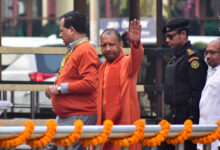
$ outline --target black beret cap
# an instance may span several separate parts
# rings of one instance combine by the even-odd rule
[[[171,20],[163,27],[163,31],[164,33],[169,32],[175,30],[184,30],[189,29],[189,23],[188,19],[182,18],[176,18]]]

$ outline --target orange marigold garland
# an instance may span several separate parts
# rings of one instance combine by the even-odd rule
[[[143,139],[145,130],[145,122],[142,120],[139,120],[135,121],[134,125],[136,125],[136,131],[132,133],[131,137],[129,137],[126,139],[123,138],[115,139],[110,140],[110,142],[114,144],[115,145],[123,147],[127,147],[132,144],[138,143],[139,141]]]
[[[161,131],[160,131],[153,137],[149,137],[145,138],[139,142],[141,143],[141,144],[145,146],[149,146],[154,147],[160,145],[162,141],[163,142],[165,140],[170,130],[170,123],[168,121],[164,120],[162,120],[162,122],[161,120],[159,124],[162,128]]]
[[[73,143],[80,138],[80,136],[82,133],[83,122],[80,120],[76,120],[74,123],[75,128],[73,132],[68,135],[68,136],[64,138],[56,139],[52,140],[52,142],[53,142],[57,145],[65,146],[69,146],[72,142]]]
[[[47,126],[47,131],[41,136],[39,138],[26,141],[27,144],[32,147],[35,148],[45,147],[48,143],[52,141],[53,138],[56,133],[57,122],[53,119],[49,119],[51,120],[48,120],[46,124]]]
[[[210,134],[199,136],[201,137],[195,138],[191,138],[191,141],[195,144],[199,143],[202,144],[209,144],[217,140],[218,139],[220,139],[220,120],[216,123],[218,126],[218,128],[210,133]]]
[[[99,135],[92,138],[86,139],[82,139],[78,141],[81,142],[85,148],[86,147],[90,145],[90,144],[94,146],[98,146],[96,145],[101,144],[107,142],[108,138],[107,136],[111,134],[113,125],[113,122],[110,120],[105,120],[103,124],[104,125],[104,129],[103,130]]]
[[[0,140],[0,147],[2,148],[9,149],[17,146],[23,144],[26,140],[30,138],[32,133],[33,133],[34,129],[34,122],[31,120],[27,120],[24,125],[25,126],[25,130],[14,138],[10,139],[4,139]]]
[[[188,120],[185,121],[184,124],[185,127],[184,128],[180,133],[173,138],[170,138],[166,139],[166,142],[169,144],[175,145],[179,143],[182,143],[189,138],[192,132],[192,121],[188,119]]]

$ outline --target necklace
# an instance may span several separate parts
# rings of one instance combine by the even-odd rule
[[[82,43],[89,40],[87,39],[89,38],[85,38],[76,43],[74,47],[69,51],[66,53],[62,60],[60,69],[59,70],[58,74],[60,74],[60,73],[62,70],[65,64],[65,63],[68,59],[72,52],[74,51],[75,47]]]

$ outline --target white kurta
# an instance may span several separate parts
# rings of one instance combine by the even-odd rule
[[[219,112],[220,104],[220,65],[218,65],[218,66],[212,69],[210,75],[207,80],[201,96],[199,108],[200,110],[200,115],[199,124],[204,125],[215,125],[218,120],[220,120],[220,110]],[[218,141],[211,143],[211,150],[217,150],[218,144],[220,147],[220,142]],[[198,144],[198,149],[202,150],[202,145]]]

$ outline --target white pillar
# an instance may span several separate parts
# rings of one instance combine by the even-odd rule
[[[74,8],[73,7],[74,5],[73,0],[56,0],[56,16],[59,17],[64,14],[68,12],[73,10]]]
[[[42,3],[42,17],[47,17],[47,11],[48,1],[47,0],[43,0]],[[43,19],[42,22],[43,27],[47,22],[47,19]]]
[[[96,46],[98,47],[99,43],[99,0],[90,0],[90,42]]]

